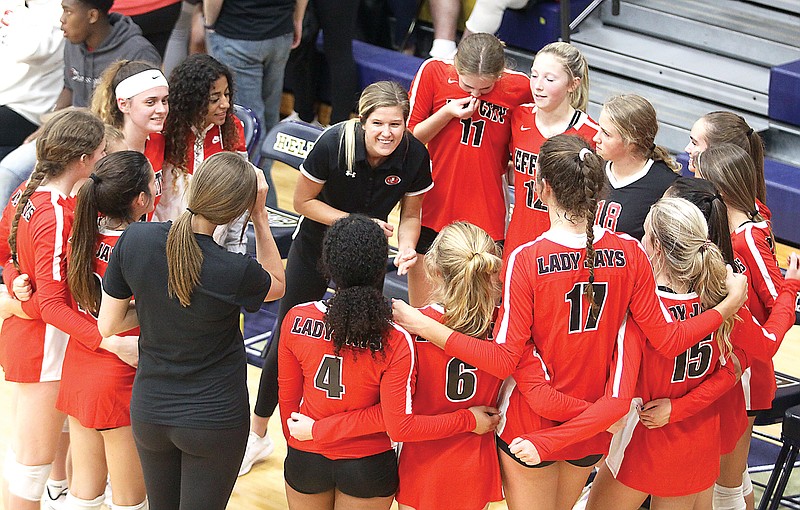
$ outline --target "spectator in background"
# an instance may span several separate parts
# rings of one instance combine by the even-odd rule
[[[23,143],[42,123],[41,115],[51,109],[61,89],[61,70],[63,66],[63,53],[64,43],[59,20],[61,10],[59,0],[31,0],[27,2],[13,0],[0,3],[2,14],[0,21],[0,66],[4,71],[0,77],[0,125],[4,126],[0,133],[0,159]]]
[[[434,38],[430,53],[430,57],[436,58],[451,59],[455,56],[456,50],[456,35],[459,16],[461,9],[461,0],[429,0],[429,4],[434,30]]]
[[[64,81],[63,88],[56,101],[54,111],[70,106],[86,107],[103,71],[112,63],[121,59],[142,60],[160,66],[162,60],[155,49],[141,34],[141,30],[130,18],[116,13],[108,14],[114,0],[64,0],[60,3],[63,10],[61,18],[61,28],[67,41],[64,50]],[[35,164],[35,148],[33,144],[27,143],[15,150],[0,162],[0,200],[7,201],[14,189],[29,176]],[[26,141],[31,141],[38,135],[38,131],[30,135]]]
[[[495,34],[500,28],[503,18],[506,9],[522,9],[537,2],[537,0],[476,0],[472,11],[466,22],[465,36],[471,33],[488,33]]]
[[[316,93],[319,83],[318,77],[321,71],[316,46],[317,36],[321,28],[323,35],[323,49],[330,77],[330,99],[332,108],[330,124],[335,124],[349,119],[357,101],[358,91],[357,73],[352,51],[352,41],[356,26],[359,4],[359,0],[310,0],[305,19],[303,36],[298,46],[292,50],[288,63],[287,71],[291,80],[291,89],[294,94],[296,111],[300,120],[311,123],[315,121],[315,109]]]
[[[181,0],[115,0],[111,11],[128,16],[140,27],[143,36],[152,44],[163,59],[172,32],[181,12]]]
[[[308,0],[224,0],[205,0],[204,13],[206,20],[208,49],[211,55],[231,68],[238,86],[233,99],[235,103],[249,108],[255,113],[264,133],[268,132],[278,121],[286,65],[290,50],[300,44],[303,17]],[[277,196],[271,181],[271,161],[267,161],[263,168],[270,187],[266,205],[277,206]]]
[[[170,36],[164,57],[164,75],[169,76],[176,67],[189,55],[206,52],[205,47],[205,30],[203,25],[201,0],[182,0],[181,5],[181,11]]]

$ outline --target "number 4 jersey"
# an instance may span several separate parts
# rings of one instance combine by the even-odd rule
[[[400,486],[396,498],[399,503],[420,510],[431,510],[443,508],[482,509],[488,502],[503,500],[494,433],[479,435],[468,432],[433,441],[404,442],[399,459]],[[445,353],[439,348],[420,337],[414,337],[419,366],[416,391],[413,397],[414,411],[424,415],[437,415],[479,405],[495,406],[501,381],[497,378]],[[441,322],[444,311],[439,305],[431,305],[420,310],[425,314]],[[453,473],[458,473],[459,483],[453,483]]]
[[[506,173],[509,157],[508,147],[511,135],[511,111],[518,106],[533,101],[527,75],[515,71],[505,70],[490,92],[480,96],[473,115],[464,119],[452,118],[427,144],[432,163],[432,175],[435,186],[424,197],[422,217],[422,225],[437,231],[454,221],[464,220],[483,228],[494,240],[504,239],[506,211],[505,194],[502,177]],[[412,133],[417,124],[426,120],[452,100],[465,98],[470,95],[459,86],[459,77],[452,62],[430,59],[423,63],[412,84],[410,95],[411,109],[408,126]]]

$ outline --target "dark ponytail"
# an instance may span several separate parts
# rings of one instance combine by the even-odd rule
[[[70,256],[67,275],[70,289],[77,303],[85,310],[95,315],[98,311],[101,296],[94,273],[94,259],[97,238],[99,233],[98,222],[99,214],[103,215],[106,222],[117,221],[121,226],[134,222],[132,203],[143,192],[149,196],[149,183],[154,178],[152,166],[144,155],[136,151],[120,151],[104,157],[95,165],[95,170],[78,191],[72,231]]]

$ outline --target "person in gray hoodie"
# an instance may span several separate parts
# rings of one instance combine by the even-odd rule
[[[53,109],[58,110],[70,106],[85,107],[89,105],[92,93],[103,71],[112,63],[120,59],[141,60],[160,66],[161,58],[152,44],[143,37],[140,28],[128,17],[116,13],[108,14],[114,0],[62,0],[61,28],[67,41],[64,50],[64,86]],[[35,164],[35,144],[31,143],[39,134],[38,130],[27,138],[26,142],[0,161],[0,204],[5,204],[15,190],[30,174]]]

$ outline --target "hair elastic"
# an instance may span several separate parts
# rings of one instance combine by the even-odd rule
[[[701,252],[704,252],[713,244],[711,240],[707,239],[706,239],[700,249]]]
[[[582,148],[579,153],[579,158],[581,162],[585,161],[585,158],[587,154],[591,154],[593,152],[588,148]]]
[[[656,147],[657,147],[655,143],[652,143],[650,149],[651,151],[655,151]]]
[[[750,137],[754,132],[753,128],[751,127],[750,127],[747,132],[746,135],[748,137]]]
[[[98,176],[93,172],[91,173],[90,173],[89,177],[95,184],[99,184],[101,182],[101,178]]]
[[[191,213],[190,214],[194,215],[198,214],[194,212],[191,208],[187,207],[186,206],[186,210]]]
[[[136,74],[121,81],[115,88],[115,94],[117,99],[127,99],[135,96],[147,90],[160,86],[169,87],[168,83],[162,72],[157,69],[149,69]]]

